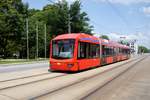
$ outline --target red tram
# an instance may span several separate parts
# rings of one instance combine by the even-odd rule
[[[102,65],[109,64],[120,61],[124,60],[129,59],[130,55],[130,48],[127,46],[125,46],[115,42],[97,38],[93,36],[87,34],[81,33],[75,34],[71,33],[73,34],[66,34],[60,35],[52,39],[50,47],[50,70],[55,71],[78,71],[88,69],[93,67],[97,67]]]

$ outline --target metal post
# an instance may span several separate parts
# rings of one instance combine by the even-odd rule
[[[47,41],[46,33],[46,24],[44,25],[45,33],[45,60],[46,58],[46,50],[47,48],[46,49],[47,43],[46,39]]]
[[[70,14],[68,14],[68,33],[71,33],[71,27],[70,22],[71,24],[70,19]]]
[[[27,47],[27,60],[29,60],[29,46],[28,33],[29,33],[28,28],[28,18],[26,18],[26,32],[27,42],[26,40],[27,44],[26,43]]]
[[[38,22],[36,22],[36,59],[38,59]]]
[[[71,33],[71,24],[70,19],[71,21],[70,12],[70,4],[68,2],[68,10],[69,8],[68,15],[68,33]]]

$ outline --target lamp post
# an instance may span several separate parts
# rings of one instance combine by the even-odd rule
[[[36,22],[36,58],[38,61],[38,22]]]
[[[28,18],[26,18],[26,32],[27,42],[26,40],[27,44],[26,42],[27,48],[27,60],[29,60],[29,46],[28,33],[29,33],[28,28]]]
[[[47,41],[46,33],[46,24],[44,25],[45,35],[45,60],[46,58],[46,50],[47,48],[46,49],[47,43],[46,39]]]

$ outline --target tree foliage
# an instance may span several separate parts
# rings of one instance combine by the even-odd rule
[[[0,42],[1,40],[0,44],[1,48],[0,46],[0,55],[4,55],[2,56],[7,57],[12,56],[12,54],[21,50],[21,38],[23,34],[24,30],[23,25],[24,27],[24,19],[26,15],[27,5],[23,4],[21,0],[1,0],[0,3]]]
[[[88,22],[89,22],[89,18],[87,17],[87,13],[85,12],[81,12],[81,2],[77,0],[77,1],[74,2],[71,6],[69,11],[70,13],[70,15],[71,19],[70,17],[71,23],[71,31],[76,33],[81,32],[87,33],[91,33],[93,26],[90,26]]]
[[[109,40],[109,37],[106,35],[101,35],[100,38],[104,39]]]
[[[138,53],[149,53],[150,51],[147,47],[143,46],[138,46]]]
[[[21,0],[1,0],[0,3],[0,53],[0,57],[8,58],[13,56],[13,54],[19,54],[20,59],[21,58],[26,58],[26,50],[27,52],[26,42],[27,38],[26,37],[26,19],[30,20],[29,21],[29,46],[30,58],[35,58],[36,56],[36,28],[38,24],[38,38],[39,46],[38,44],[39,53],[39,57],[44,57],[44,38],[45,40],[44,33],[44,26],[46,23],[47,33],[47,58],[49,55],[49,42],[53,35],[57,35],[61,34],[68,33],[68,24],[70,19],[71,25],[71,32],[74,33],[78,33],[83,32],[89,34],[91,34],[91,32],[93,28],[89,23],[89,19],[86,12],[81,11],[81,2],[78,0],[74,1],[70,6],[66,0],[62,0],[58,2],[53,4],[49,4],[45,6],[44,6],[42,10],[34,9],[30,9],[28,8],[28,4],[24,4]]]

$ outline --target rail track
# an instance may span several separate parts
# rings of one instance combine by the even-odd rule
[[[6,82],[16,80],[28,78],[33,77],[42,76],[40,75],[52,74],[50,73],[46,72],[44,73],[33,75],[22,77],[10,79],[0,81],[0,84],[2,82]]]
[[[53,74],[53,73],[46,72],[44,73],[33,75],[31,75],[23,77],[16,78],[4,80],[0,81],[0,84],[4,83],[2,84],[7,84],[7,82],[12,82],[17,80],[21,80],[20,81],[24,79],[32,78],[40,76],[41,78],[41,76]],[[66,74],[62,74],[62,75],[55,76],[50,78],[44,78],[39,80],[28,82],[27,83],[19,84],[11,86],[1,88],[0,86],[0,90],[2,90],[12,88],[18,86],[25,85],[37,82],[46,80],[55,78],[63,76],[67,75]],[[123,63],[123,65],[124,65],[124,64]]]
[[[139,63],[143,61],[143,60],[147,58],[148,57],[146,57],[142,58],[139,62],[134,63],[131,67],[129,67],[123,71],[123,72],[118,74],[116,77],[112,78],[104,84],[98,87],[94,90],[81,98],[80,99],[80,100],[84,100],[96,92],[100,89],[102,88],[113,81],[114,80],[116,79],[125,73],[129,70],[133,68]]]
[[[80,80],[68,85],[62,87],[54,90],[52,91],[50,91],[46,93],[40,95],[30,98],[30,100],[33,100],[41,98],[45,96],[50,95],[56,93],[58,92],[56,91],[60,91],[69,87],[71,87],[77,84],[80,84],[81,82],[89,80],[104,73],[108,72],[121,67],[125,65],[127,65],[132,62],[137,60],[138,59],[133,59],[135,60],[132,60],[128,62],[121,65],[119,65],[110,69],[104,71],[96,74],[92,76],[81,79]],[[114,79],[118,77],[124,73],[137,64],[144,60],[146,57],[145,57],[140,60],[141,61],[136,62],[121,73],[117,76],[117,77],[113,78],[109,81],[103,85],[103,86],[107,84],[108,84],[108,82],[110,82]],[[97,90],[101,88],[102,86],[99,87],[99,88],[95,90],[90,93],[89,93],[80,99],[83,99],[87,97],[93,93]]]
[[[46,96],[49,95],[53,94],[66,88],[71,87],[82,82],[89,80],[95,77],[105,73],[121,67],[125,65],[129,65],[128,64],[133,62],[135,61],[137,61],[137,62],[131,66],[135,66],[138,62],[139,63],[137,60],[140,58],[135,58],[137,59],[131,59],[133,60],[126,61],[126,63],[121,64],[111,68],[105,70],[101,72],[99,72],[95,74],[84,77],[77,79],[75,81],[62,85],[64,86],[59,86],[53,89],[47,90],[49,91],[40,92],[40,94],[34,95],[28,96],[30,97],[24,97],[31,100],[36,99],[38,99]],[[62,73],[61,74],[51,77],[44,78],[33,81],[32,79],[32,81],[20,84],[19,83],[14,85],[7,86],[2,88],[0,88],[0,94],[2,94],[6,95],[6,94],[2,92],[4,91],[8,91],[10,90],[15,91],[12,89],[16,89],[18,87],[26,87],[26,85],[31,85],[29,84],[33,85],[35,83],[41,82],[40,84],[42,85],[41,83],[43,83],[45,81],[50,82],[54,79],[56,80],[58,78],[60,79],[67,76],[71,76],[72,74],[71,75],[66,74]],[[1,80],[0,85],[1,83],[6,84],[9,82],[17,81],[21,80],[20,81],[25,79],[37,77],[47,75],[47,73],[42,73],[42,74],[30,76],[19,78],[13,79],[2,81]],[[92,92],[87,94],[83,97],[80,99],[83,99],[87,97],[96,91],[96,89]],[[140,59],[140,61],[144,60],[147,57],[142,57],[144,58]],[[123,72],[123,73],[130,69],[131,68],[133,68],[131,67],[127,69],[125,69],[127,70]],[[75,76],[79,76],[80,75],[73,74]],[[82,74],[82,72],[80,73],[76,73],[78,74]],[[11,95],[9,96],[13,98],[15,98],[11,96]],[[108,83],[103,84],[105,85]],[[61,82],[61,80],[58,81]],[[105,67],[104,65],[103,67]],[[8,93],[7,95],[9,95]],[[50,76],[50,73],[49,74]],[[120,74],[121,76],[121,73]],[[100,87],[99,88],[100,90]]]
[[[35,75],[24,77],[17,78],[3,81],[0,82],[0,90],[8,89],[13,88],[19,86],[30,84],[42,81],[47,80],[48,80],[60,77],[67,75],[68,74],[59,74],[51,77],[50,75],[55,74],[53,73],[44,73],[36,75]],[[13,83],[12,85],[4,86],[3,88],[2,84],[11,84],[9,83]],[[39,75],[40,77],[45,76],[46,76],[46,78],[44,77],[40,79],[38,79]],[[25,79],[30,80],[28,82],[24,82]],[[16,85],[15,81],[19,81],[22,83],[17,83]],[[32,78],[37,78],[34,80],[30,79]]]

